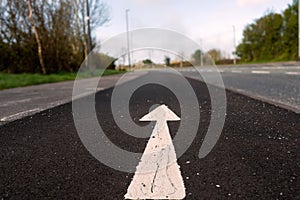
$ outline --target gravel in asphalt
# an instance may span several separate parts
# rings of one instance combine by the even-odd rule
[[[178,161],[185,184],[187,199],[300,199],[300,183],[299,179],[300,165],[300,150],[299,145],[300,121],[299,114],[244,96],[227,91],[227,112],[225,124],[221,137],[211,153],[203,159],[198,159],[198,153],[209,124],[211,108],[210,99],[206,85],[195,80],[189,79],[199,100],[201,117],[197,136],[189,148]],[[0,199],[110,199],[123,199],[134,174],[117,171],[102,164],[91,155],[83,145],[76,131],[72,116],[72,107],[71,102],[31,116],[0,126]],[[106,134],[112,142],[125,150],[142,153],[148,139],[140,139],[129,136],[118,128],[113,119],[110,108],[112,89],[97,92],[96,99],[96,108],[99,121]],[[179,103],[174,94],[164,87],[154,84],[150,84],[141,87],[135,92],[130,101],[130,112],[133,120],[142,127],[146,123],[138,122],[139,118],[148,112],[152,105],[164,103],[180,116],[181,114]],[[172,137],[177,132],[180,122],[169,122]],[[171,75],[156,74],[157,78],[163,78],[176,84],[176,79]],[[78,101],[85,101],[88,97],[77,100]]]

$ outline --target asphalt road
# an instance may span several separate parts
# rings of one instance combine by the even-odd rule
[[[202,159],[198,159],[198,153],[209,124],[211,111],[210,99],[206,85],[193,79],[189,80],[199,100],[201,117],[196,138],[186,152],[178,159],[186,189],[187,199],[300,199],[300,185],[299,176],[300,168],[299,127],[300,121],[299,114],[276,106],[235,93],[227,90],[227,111],[225,125],[220,138],[213,150],[208,156]],[[0,199],[111,199],[123,199],[134,173],[119,172],[106,166],[94,158],[83,145],[75,129],[71,102],[0,126]],[[96,110],[99,121],[108,138],[120,147],[129,151],[143,152],[148,139],[140,139],[129,136],[118,128],[113,119],[110,107],[112,89],[100,91],[96,95]],[[138,119],[149,112],[150,108],[155,104],[165,104],[182,118],[183,113],[180,109],[175,95],[165,88],[152,83],[141,87],[135,92],[130,101],[130,113],[133,119],[139,126],[145,126]],[[178,80],[174,75],[151,72],[154,77],[165,80],[173,84],[178,84]],[[176,133],[180,122],[173,122],[169,125],[172,136]],[[86,97],[75,101],[83,103],[90,99]]]
[[[295,63],[284,63],[286,64],[263,65],[254,65],[232,66],[218,67],[223,79],[225,87],[236,92],[271,103],[296,112],[300,114],[300,68],[299,64]],[[182,69],[183,73],[188,76],[195,77],[199,78],[199,74],[191,68],[189,69]],[[210,68],[200,67],[199,66],[198,70],[204,73],[209,73]]]
[[[28,116],[38,113],[44,110],[58,106],[72,101],[72,93],[73,89],[74,81],[66,81],[64,82],[53,83],[10,89],[0,91],[0,125]],[[105,76],[101,78],[101,84],[96,90],[98,91],[106,89],[114,86],[116,82],[123,74],[118,74],[120,75]],[[80,95],[87,95],[93,93],[92,85],[99,78],[91,78],[89,79],[83,79],[78,81],[81,86],[85,88],[85,91]],[[140,74],[131,74],[132,77],[128,78],[128,80],[133,79]]]

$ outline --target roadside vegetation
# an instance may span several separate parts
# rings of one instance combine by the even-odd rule
[[[258,63],[275,61],[290,61],[298,59],[298,0],[293,0],[292,4],[291,4],[281,13],[276,13],[271,10],[267,12],[264,16],[254,21],[254,23],[247,25],[245,29],[244,29],[242,42],[238,46],[236,50],[236,54],[240,57],[242,63]]]
[[[68,81],[75,80],[77,76],[77,73],[67,72],[61,72],[63,73],[50,74],[46,75],[38,74],[39,73],[32,74],[24,73],[20,74],[16,74],[0,73],[0,90],[11,88],[27,86],[31,85],[35,85],[47,83],[51,83],[64,81]],[[101,72],[103,76],[117,74],[124,73],[124,71],[109,70],[105,70],[104,72],[100,70],[96,70],[93,75],[92,77],[88,71],[78,74],[78,78],[89,78],[94,77],[101,74]]]
[[[95,31],[96,29],[110,21],[109,9],[105,2],[101,0],[6,0],[0,2],[0,72],[13,73],[31,73],[50,74],[64,72],[76,72],[93,47],[97,46],[96,41],[89,33]],[[104,62],[112,58],[108,56],[99,54],[99,59]],[[102,63],[98,63],[100,67],[104,67]]]
[[[97,47],[97,42],[95,38],[91,37],[91,32],[110,21],[109,9],[105,2],[101,0],[26,0],[22,1],[16,0],[11,0],[7,1],[0,1],[0,86],[0,90],[9,88],[71,80],[75,79],[80,66],[86,66],[79,70],[84,71],[79,74],[79,78],[88,78],[98,76],[106,68],[103,75],[109,75],[123,73],[123,71],[116,71],[114,64],[115,59],[105,54],[94,52],[93,63],[90,67],[82,63],[90,52],[92,48]]]
[[[73,80],[83,61],[98,41],[90,35],[98,28],[104,25],[110,21],[110,16],[109,9],[104,0],[28,0],[22,1],[16,0],[0,1],[0,83],[0,89],[33,84],[37,83],[54,82],[62,80]],[[265,15],[245,27],[242,42],[237,46],[235,54],[239,57],[239,63],[258,63],[280,61],[290,61],[298,59],[298,0],[290,0],[293,2],[281,13],[276,13],[272,10],[268,11]],[[164,63],[168,66],[187,66],[191,63],[199,65],[207,63],[205,59],[202,55],[207,53],[218,64],[232,64],[233,60],[223,52],[217,48],[204,52],[198,50],[193,54],[190,62],[172,61],[167,57]],[[93,71],[98,70],[107,66],[110,71],[116,68],[114,64],[116,59],[104,54],[95,52],[93,57],[96,64],[92,67],[86,67],[85,70],[90,70],[88,74],[97,74]],[[152,60],[146,60],[144,64],[152,64]],[[39,76],[39,74],[45,75],[45,77]],[[124,67],[120,69],[126,69],[126,65]]]

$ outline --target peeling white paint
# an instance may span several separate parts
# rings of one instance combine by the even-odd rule
[[[165,105],[161,105],[139,120],[142,121],[157,121],[156,125],[149,140],[143,155],[130,185],[125,196],[126,199],[183,199],[186,195],[183,180],[177,160],[175,151],[169,131],[167,121],[178,121],[181,119]]]

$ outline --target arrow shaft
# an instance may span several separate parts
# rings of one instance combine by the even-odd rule
[[[167,122],[168,120],[175,121],[179,119],[175,114],[170,113],[166,106],[163,106],[155,111],[151,111],[155,114],[149,114],[142,118],[144,121],[149,120],[153,120],[157,121],[146,147],[144,153],[138,166],[132,181],[125,196],[126,199],[183,199],[185,196],[185,190],[183,181],[177,161],[175,151]]]

